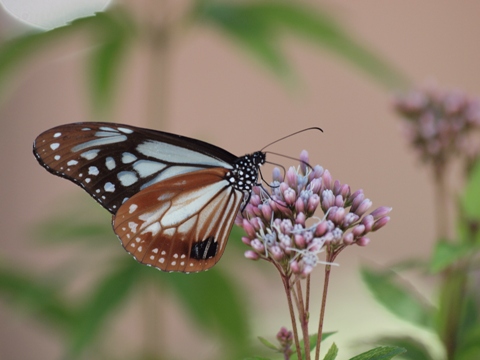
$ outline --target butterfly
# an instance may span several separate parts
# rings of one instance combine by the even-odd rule
[[[192,272],[207,270],[216,264],[222,256],[237,213],[250,199],[253,186],[257,185],[259,167],[266,162],[266,153],[261,151],[238,157],[219,147],[202,141],[170,133],[113,123],[84,122],[61,125],[45,131],[36,138],[33,147],[35,157],[44,168],[53,174],[67,179],[80,186],[111,214],[113,229],[125,249],[139,262],[165,271]]]

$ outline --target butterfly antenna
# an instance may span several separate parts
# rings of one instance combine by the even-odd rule
[[[313,170],[313,167],[308,163],[300,159],[293,157],[288,156],[283,154],[278,153],[269,151],[264,152],[267,154],[270,154],[282,157],[289,159],[298,161],[300,162],[312,170]],[[269,162],[268,163],[270,164],[277,165],[277,164]],[[286,169],[282,166],[282,167],[284,170]]]
[[[313,130],[318,130],[322,132],[324,131],[321,128],[317,127],[309,127],[295,132],[291,134],[285,136],[270,143],[263,147],[260,151],[262,151],[266,148],[278,142],[303,132]]]

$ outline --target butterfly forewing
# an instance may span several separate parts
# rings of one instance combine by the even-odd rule
[[[83,188],[104,207],[114,215],[122,204],[135,194],[154,184],[175,176],[207,168],[218,167],[229,169],[237,157],[230,153],[213,145],[201,141],[167,133],[124,125],[107,123],[76,123],[59,126],[49,130],[38,136],[34,144],[34,153],[40,164],[53,174],[69,179]]]
[[[113,226],[125,249],[140,262],[167,271],[196,272],[211,268],[222,256],[233,223],[244,197],[244,193],[235,189],[225,177],[229,170],[222,168],[213,168],[170,178],[153,185],[133,196],[122,205],[114,217]]]

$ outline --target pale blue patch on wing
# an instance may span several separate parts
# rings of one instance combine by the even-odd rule
[[[230,169],[233,167],[228,163],[217,159],[199,152],[174,145],[157,141],[149,140],[137,146],[137,150],[144,155],[155,158],[159,160],[174,163],[189,163],[217,167],[221,167]]]

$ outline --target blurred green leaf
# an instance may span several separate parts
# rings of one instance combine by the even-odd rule
[[[330,50],[364,71],[380,82],[390,87],[404,87],[407,82],[402,76],[383,60],[351,37],[330,17],[316,8],[307,7],[293,2],[264,0],[266,1],[257,1],[228,3],[213,1],[198,1],[193,16],[194,20],[209,23],[217,27],[225,33],[243,44],[278,75],[286,77],[291,75],[291,70],[288,65],[285,56],[279,48],[280,39],[285,35],[292,33],[304,38]]]
[[[382,337],[375,340],[376,343],[387,344],[390,346],[394,346],[403,348],[407,351],[399,357],[406,360],[433,360],[433,359],[425,345],[416,339],[409,337]]]
[[[328,351],[324,358],[324,360],[332,360],[336,359],[336,358],[338,354],[338,348],[335,343],[332,343],[332,345]]]
[[[279,351],[279,347],[270,342],[266,339],[260,336],[258,336],[259,341],[266,347],[270,349],[275,351]]]
[[[244,299],[237,289],[238,284],[233,279],[228,277],[217,269],[206,272],[194,274],[171,273],[167,274],[162,274],[162,291],[164,291],[164,285],[168,284],[171,289],[176,293],[187,311],[198,324],[205,329],[223,336],[229,343],[228,349],[235,353],[237,358],[240,355],[245,355],[248,351],[247,347],[248,331],[247,314]]]
[[[291,70],[283,54],[280,49],[276,31],[262,16],[251,11],[250,4],[246,3],[242,4],[236,3],[201,1],[197,1],[197,5],[191,15],[194,21],[210,23],[239,43],[249,51],[278,75],[282,78],[287,79],[292,75]]]
[[[68,328],[70,324],[74,322],[75,318],[72,308],[60,295],[60,289],[53,284],[50,284],[43,279],[36,278],[33,274],[27,274],[1,265],[0,270],[0,292],[3,298],[10,302],[13,306],[31,313],[42,318],[55,325],[63,327],[64,329]]]
[[[478,354],[480,354],[480,323],[478,322],[470,327],[467,332],[464,332],[463,336],[458,337],[460,340],[455,357],[456,360],[478,360]]]
[[[390,270],[382,271],[376,271],[363,266],[361,269],[361,275],[364,282],[367,286],[376,300],[391,312],[400,318],[413,324],[419,326],[429,329],[433,329],[433,319],[434,309],[427,304],[426,300],[411,287],[406,284],[398,284],[400,278],[397,274]]]
[[[313,349],[317,348],[316,347],[317,339],[317,334],[313,334],[309,336],[310,353]],[[327,332],[322,334],[322,342],[327,338],[336,333],[337,332]],[[297,360],[298,358],[296,351],[296,347],[292,345],[292,351],[294,352],[291,356],[291,360]],[[303,338],[300,342],[300,344],[302,359],[305,357],[304,348],[304,341]]]
[[[432,258],[430,262],[430,272],[435,274],[440,272],[444,270],[448,267],[452,265],[460,259],[465,256],[472,252],[472,246],[464,243],[452,243],[452,242],[443,240],[436,243],[433,251]]]
[[[356,356],[349,360],[386,360],[391,359],[396,356],[405,353],[406,350],[402,348],[389,346],[381,346],[383,347],[378,347]]]
[[[100,114],[110,108],[115,94],[115,86],[120,79],[120,72],[122,61],[130,44],[135,32],[135,27],[132,21],[125,12],[116,11],[98,14],[98,30],[92,33],[94,38],[92,42],[98,44],[92,51],[91,65],[91,90],[92,102],[96,111]]]
[[[480,161],[477,161],[471,172],[463,194],[462,201],[462,209],[467,218],[474,219],[478,222],[480,221]]]
[[[243,359],[245,360],[270,360],[272,359],[268,358],[257,356],[252,356],[254,357],[249,357]]]
[[[139,264],[128,257],[126,257],[115,264],[114,268],[95,286],[93,291],[87,299],[78,313],[78,321],[72,330],[71,342],[67,351],[69,359],[77,358],[86,347],[92,344],[102,326],[104,326],[107,319],[127,298],[131,291],[132,287],[138,283],[143,269]]]

